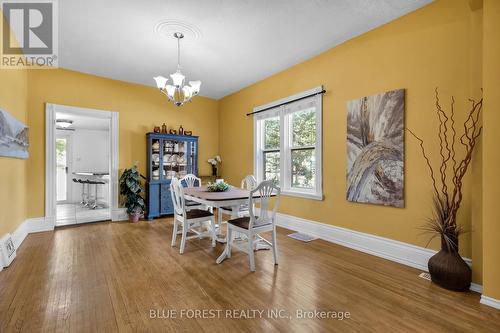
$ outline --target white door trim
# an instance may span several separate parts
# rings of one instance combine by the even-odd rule
[[[73,153],[72,147],[73,141],[73,133],[70,131],[61,131],[56,130],[56,140],[59,138],[65,138],[67,141],[66,147],[67,157],[66,164],[67,168],[66,181],[67,182],[66,187],[66,200],[56,201],[58,203],[65,203],[72,202],[73,198],[72,197],[73,186],[72,177]],[[57,190],[57,182],[56,184],[56,192]],[[57,197],[57,192],[56,195]]]
[[[55,223],[56,219],[56,158],[55,149],[56,127],[56,111],[63,108],[62,112],[78,115],[89,116],[104,119],[109,119],[110,123],[110,164],[109,168],[110,172],[110,181],[109,192],[111,217],[113,221],[122,219],[122,213],[118,206],[118,197],[119,193],[118,184],[119,142],[119,114],[116,112],[86,108],[46,103],[46,124],[45,129],[46,137],[45,158],[46,156],[45,171],[45,217],[46,221],[53,221],[50,223]]]

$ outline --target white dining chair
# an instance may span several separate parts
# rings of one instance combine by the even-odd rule
[[[248,204],[249,212],[248,216],[232,219],[227,222],[228,230],[226,249],[228,258],[230,258],[234,239],[234,233],[237,232],[245,235],[248,239],[246,251],[249,258],[250,271],[255,271],[255,265],[254,250],[256,242],[264,241],[272,248],[275,266],[278,264],[278,257],[276,227],[276,213],[279,206],[280,198],[280,188],[271,181],[263,181],[254,189],[250,192]],[[257,216],[255,213],[254,199],[253,197],[255,193],[259,194],[259,198],[255,198],[261,204]],[[272,240],[269,241],[261,236],[260,234],[266,232],[272,232]],[[274,207],[270,211],[271,203],[270,198],[274,195]]]
[[[258,184],[256,178],[252,175],[248,175],[241,181],[241,188],[250,191],[256,188]],[[223,215],[227,215],[232,216],[233,207],[222,207],[218,209],[217,223],[219,230],[223,222]],[[248,206],[249,205],[245,204],[238,207],[238,217],[248,216]]]
[[[200,209],[196,209],[186,210],[183,186],[179,180],[173,177],[170,188],[174,209],[174,215],[172,239],[171,247],[174,247],[176,243],[176,238],[178,234],[182,235],[179,253],[183,255],[185,247],[186,240],[194,238],[202,238],[208,236],[212,238],[212,247],[215,247],[216,243],[215,224],[215,219],[213,213]],[[211,222],[207,232],[202,232],[203,224],[208,221]],[[187,236],[187,232],[193,232],[195,236]],[[182,226],[182,230],[178,231],[178,226]],[[197,226],[199,230],[193,229]]]
[[[201,179],[196,176],[193,174],[188,174],[186,175],[180,179],[181,184],[186,185],[184,186],[188,188],[201,187]],[[186,206],[186,210],[188,211],[192,209],[197,209],[208,210],[213,213],[213,208],[211,207],[207,207],[207,206],[194,201],[188,200],[185,201]]]

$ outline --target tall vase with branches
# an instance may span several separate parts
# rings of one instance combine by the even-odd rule
[[[438,132],[440,160],[437,170],[433,165],[425,147],[424,140],[418,136],[411,130],[407,129],[410,134],[418,140],[431,177],[433,188],[433,215],[427,219],[427,223],[421,228],[432,235],[429,242],[436,237],[441,237],[441,250],[429,260],[429,271],[434,282],[448,289],[455,290],[465,290],[469,288],[471,280],[471,270],[459,255],[459,236],[466,231],[457,222],[457,214],[463,199],[463,181],[472,159],[474,150],[482,131],[481,116],[483,101],[482,97],[479,101],[469,99],[470,107],[462,127],[461,134],[457,133],[455,117],[455,100],[452,96],[450,110],[447,112],[442,108],[437,87],[435,93],[435,101],[436,113],[439,121]],[[457,150],[462,147],[461,151]]]

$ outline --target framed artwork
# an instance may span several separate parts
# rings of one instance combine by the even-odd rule
[[[349,101],[347,107],[347,190],[346,197],[348,201],[398,207],[404,207],[404,114],[405,92],[403,88],[371,96]]]
[[[0,109],[0,156],[12,157],[17,158],[27,159],[29,155],[28,150],[29,143],[28,128],[27,126],[16,119],[7,112]]]

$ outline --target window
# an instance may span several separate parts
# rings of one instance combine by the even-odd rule
[[[321,152],[322,130],[321,126],[322,114],[322,98],[320,94],[283,105],[267,110],[254,116],[254,132],[255,144],[254,152],[255,174],[258,180],[273,180],[280,185],[283,194],[318,199],[322,199],[321,160]],[[322,87],[317,88],[253,110],[256,111],[277,105],[321,91]]]

